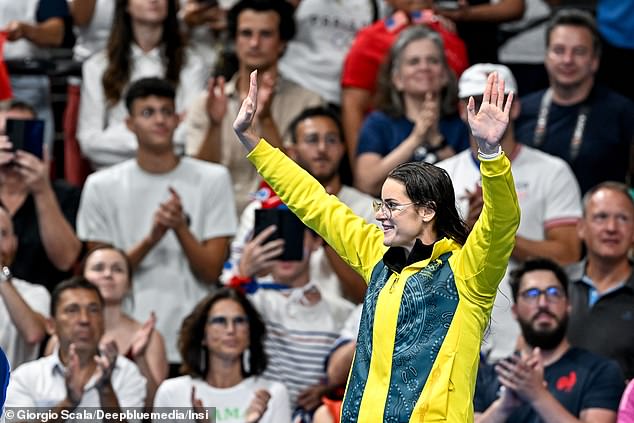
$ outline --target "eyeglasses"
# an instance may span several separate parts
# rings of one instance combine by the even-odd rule
[[[547,301],[551,303],[556,303],[560,301],[564,298],[564,293],[561,287],[552,286],[544,289],[535,288],[531,288],[524,291],[520,293],[521,298],[530,303],[536,303],[543,294]]]
[[[245,328],[249,325],[249,321],[247,316],[236,316],[231,319],[225,316],[212,316],[208,318],[207,323],[213,327],[218,328],[222,328],[227,329],[229,326],[229,321],[231,321],[233,327],[237,329]]]
[[[394,202],[390,201],[372,200],[372,207],[375,213],[377,213],[380,211],[389,219],[391,218],[394,211],[401,212],[407,207],[418,203],[413,202],[401,204]]]

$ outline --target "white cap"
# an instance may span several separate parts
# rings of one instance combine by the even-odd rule
[[[486,85],[488,75],[493,72],[497,72],[499,77],[505,81],[505,94],[512,92],[517,93],[517,83],[510,69],[504,65],[487,63],[480,63],[470,67],[463,72],[459,80],[458,86],[459,92],[458,94],[459,98],[467,98],[471,96],[479,96],[483,95]]]

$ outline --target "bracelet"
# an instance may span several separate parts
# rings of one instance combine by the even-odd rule
[[[480,159],[489,160],[494,159],[501,155],[502,153],[502,149],[501,145],[498,145],[498,148],[496,152],[492,153],[485,153],[478,149],[478,156]]]

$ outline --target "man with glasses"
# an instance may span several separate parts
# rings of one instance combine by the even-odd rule
[[[126,251],[134,272],[133,296],[135,305],[130,315],[140,321],[145,321],[153,310],[157,315],[157,328],[165,338],[168,358],[174,371],[180,361],[176,343],[181,321],[202,297],[216,284],[226,256],[230,237],[235,234],[236,217],[231,180],[227,170],[223,166],[176,155],[173,148],[173,135],[180,119],[175,111],[175,90],[168,81],[157,78],[147,78],[133,82],[125,98],[128,111],[127,126],[138,138],[138,147],[135,158],[95,173],[88,178],[82,195],[78,219],[78,236],[91,247],[101,244],[113,245]]]
[[[579,235],[586,247],[586,258],[569,269],[570,281],[570,302],[572,309],[568,335],[572,344],[618,361],[627,379],[634,379],[634,278],[633,265],[630,259],[630,251],[634,241],[634,203],[627,185],[608,181],[594,187],[585,194],[583,203],[584,215],[578,226]]]
[[[598,69],[601,51],[600,38],[594,18],[588,13],[573,9],[562,9],[552,19],[547,27],[546,38],[546,55],[544,62],[550,82],[549,88],[521,98],[522,110],[516,122],[516,135],[518,140],[561,158],[570,164],[579,183],[582,194],[598,183],[608,180],[625,182],[627,175],[631,176],[629,153],[634,135],[634,106],[630,100],[604,87],[595,83],[595,75]]]
[[[497,382],[477,385],[475,399],[476,422],[511,422],[515,423],[544,422],[583,422],[602,423],[615,422],[620,398],[624,388],[623,377],[616,363],[579,348],[571,347],[565,336],[570,309],[567,293],[568,280],[564,271],[555,263],[547,259],[531,259],[511,273],[511,285],[513,300],[513,314],[521,326],[524,344],[517,353],[497,364],[494,368],[483,366],[480,370],[479,380],[484,378],[483,373],[497,373]]]

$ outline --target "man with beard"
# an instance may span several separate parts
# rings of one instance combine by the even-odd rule
[[[623,377],[617,364],[579,348],[571,347],[565,336],[570,308],[567,293],[567,277],[563,270],[555,263],[547,259],[532,259],[511,273],[511,288],[514,301],[513,312],[521,327],[525,345],[518,353],[500,362],[493,368],[481,368],[478,380],[486,380],[486,373],[497,373],[497,382],[477,385],[475,397],[476,423],[500,422],[526,423],[549,422],[585,422],[600,423],[615,422],[620,398],[624,388]]]

